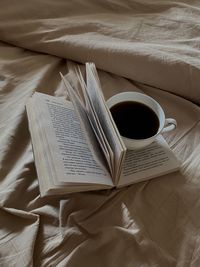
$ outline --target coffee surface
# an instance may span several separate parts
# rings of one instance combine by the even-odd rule
[[[159,126],[159,120],[155,112],[150,108],[144,104],[138,102],[132,101],[127,101],[116,104],[112,107],[111,107],[110,111],[121,135],[128,138],[133,139],[143,139],[148,138],[156,134],[158,130]]]

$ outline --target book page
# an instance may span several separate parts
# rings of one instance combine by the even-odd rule
[[[81,127],[81,125],[71,102],[61,99],[37,93],[34,95],[35,101],[40,108],[41,116],[43,119],[41,124],[42,130],[46,136],[52,160],[51,164],[53,164],[56,169],[57,176],[53,183],[72,183],[85,184],[89,183],[100,184],[105,184],[112,185],[112,181],[109,174],[100,158],[95,157],[91,151],[90,144],[88,144],[88,140],[85,136],[85,133]]]
[[[139,150],[128,150],[124,161],[122,175],[119,181],[118,186],[126,185],[145,180],[165,174],[179,169],[179,164],[175,156],[162,136],[160,134],[153,143],[146,147]]]
[[[75,93],[76,91],[71,80],[70,73],[75,73],[76,77],[79,82],[79,88],[80,86],[82,93],[77,95],[80,97],[80,100],[83,104],[92,128],[100,145],[105,157],[108,164],[110,170],[111,176],[113,175],[114,165],[114,155],[109,143],[100,123],[92,102],[88,95],[87,89],[86,88],[86,84],[81,71],[79,67],[77,64],[70,62],[70,64],[68,64],[69,71],[69,75],[65,76],[64,78],[61,74],[61,76],[64,81],[66,87],[69,91],[71,89],[67,87],[71,87],[72,90],[73,88]],[[77,82],[76,85],[77,87]],[[79,96],[81,95],[82,97]]]
[[[39,123],[39,118],[34,110],[34,108],[32,104],[32,98],[30,98],[26,104],[26,109],[28,117],[29,130],[31,135],[31,140],[33,151],[34,159],[37,171],[38,178],[42,176],[42,179],[38,179],[41,196],[45,196],[45,191],[51,186],[53,179],[53,175],[54,175],[53,171],[49,171],[49,166],[52,167],[49,164],[49,158],[48,147],[45,147],[43,140],[43,136],[40,130]]]
[[[81,86],[84,100],[85,105],[85,109],[89,120],[91,125],[94,132],[103,151],[105,157],[108,163],[111,174],[111,177],[113,173],[114,157],[113,152],[111,148],[109,143],[100,123],[98,116],[91,100],[88,94],[87,87],[79,67],[77,68],[75,64],[74,65],[74,69],[76,73],[78,79]]]
[[[121,171],[123,159],[124,158],[126,149],[118,131],[113,120],[109,110],[107,107],[101,88],[99,78],[98,80],[98,75],[96,71],[95,65],[91,63],[86,63],[87,90],[87,91],[100,122],[105,134],[112,149],[114,154],[114,170],[113,172],[115,183],[118,181]]]

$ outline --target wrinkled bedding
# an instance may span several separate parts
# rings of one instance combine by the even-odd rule
[[[133,0],[129,1],[109,0],[105,1],[79,0],[67,1],[37,0],[31,1],[19,0],[10,1],[2,0],[0,12],[0,266],[88,266],[120,267],[141,266],[193,266],[200,266],[200,84],[200,1]],[[181,163],[180,171],[121,189],[71,194],[61,198],[55,197],[40,197],[25,109],[26,100],[36,91],[58,96],[67,96],[58,72],[67,73],[67,63],[70,59],[80,65],[90,60],[96,64],[104,93],[106,98],[123,91],[141,90],[158,100],[165,110],[166,116],[175,118],[178,123],[177,129],[164,136]]]

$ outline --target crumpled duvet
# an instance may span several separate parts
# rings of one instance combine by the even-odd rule
[[[82,1],[78,0],[68,1],[38,1],[11,1],[2,0],[0,12],[0,194],[0,266],[106,266],[110,267],[149,266],[189,266],[196,267],[200,266],[199,252],[200,248],[200,204],[199,200],[200,190],[200,95],[199,91],[200,77],[200,53],[199,49],[200,33],[199,21],[200,13],[200,1],[132,0]],[[180,171],[120,189],[70,194],[63,197],[40,197],[25,109],[26,100],[36,91],[58,96],[67,96],[58,72],[67,73],[67,63],[70,59],[80,64],[91,61],[96,64],[104,94],[106,98],[123,91],[141,90],[156,99],[162,105],[167,117],[174,117],[178,123],[177,129],[164,136],[181,163]]]

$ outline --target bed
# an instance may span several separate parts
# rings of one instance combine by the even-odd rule
[[[0,11],[0,193],[0,266],[68,266],[90,266],[119,267],[142,266],[193,267],[200,266],[200,98],[200,2],[194,0],[170,1],[162,0],[108,0],[104,1],[80,0],[67,1],[37,0],[32,1],[18,0],[8,1],[2,0]],[[40,197],[39,190],[25,108],[28,98],[36,91],[58,96],[66,96],[66,91],[61,82],[59,72],[66,74],[68,61],[74,61],[80,64],[90,61],[96,64],[104,94],[108,98],[118,92],[138,89],[155,98],[163,107],[167,116],[175,118],[178,123],[177,129],[164,135],[181,164],[180,171],[120,189],[70,194],[63,197]]]

